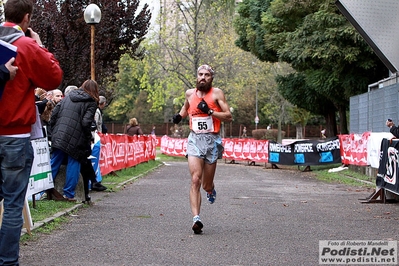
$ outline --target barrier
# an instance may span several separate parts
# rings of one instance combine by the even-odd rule
[[[275,142],[271,142],[267,140],[243,139],[232,138],[234,139],[223,138],[222,140],[224,147],[223,159],[242,160],[254,162],[261,162],[274,164],[297,165],[317,165],[331,163],[341,163],[340,152],[340,146],[339,139],[335,138],[319,140],[310,140],[294,141],[287,145],[280,144]],[[161,140],[161,152],[168,155],[175,156],[186,156],[187,139],[178,139],[165,136]]]
[[[378,169],[379,165],[380,150],[381,146],[381,141],[384,139],[392,139],[394,136],[390,133],[381,132],[381,133],[366,132],[362,134],[357,134],[339,135],[341,146],[341,155],[342,163],[346,165],[370,166],[374,168]]]
[[[399,173],[399,141],[395,140],[391,141],[387,139],[383,139],[381,143],[381,151],[380,162],[376,182],[377,186],[384,189],[399,195],[399,181],[398,183]]]
[[[155,160],[156,154],[156,137],[152,135],[131,136],[123,134],[103,134],[99,133],[101,145],[100,154],[100,159],[99,163],[102,176],[111,172],[134,166],[140,163],[151,160]]]
[[[308,166],[313,165],[319,165],[337,163],[341,163],[340,150],[340,143],[338,137],[333,138],[318,140],[308,140],[296,141],[288,145],[284,145],[274,142],[269,142],[269,163],[288,165],[304,165]]]

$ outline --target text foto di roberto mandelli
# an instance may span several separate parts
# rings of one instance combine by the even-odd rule
[[[319,243],[319,258],[321,263],[328,262],[324,259],[334,259],[327,261],[333,264],[340,262],[353,263],[357,262],[363,264],[384,262],[389,264],[396,263],[397,259],[397,241],[369,240],[321,240]]]

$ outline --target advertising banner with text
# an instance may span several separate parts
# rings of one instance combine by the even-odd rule
[[[231,160],[240,160],[262,162],[268,162],[268,140],[241,139],[235,138],[231,139],[225,138],[222,140],[224,148],[223,158]],[[183,139],[173,138],[167,136],[163,136],[161,140],[161,153],[172,156],[185,156],[188,138]]]
[[[334,138],[330,138],[321,140],[313,140],[297,141],[292,143],[288,145],[283,145],[279,143],[269,141],[269,163],[277,164],[290,165],[319,165],[335,163],[341,163],[340,150],[340,143],[338,137]]]
[[[399,159],[399,141],[397,140],[390,141],[389,139],[383,139],[381,143],[381,151],[380,162],[376,182],[377,186],[388,190],[393,192],[399,195],[399,184],[398,180],[399,174],[399,167],[398,163]]]
[[[31,141],[34,153],[34,158],[32,166],[31,173],[27,190],[26,197],[30,197],[32,195],[40,192],[54,187],[51,171],[50,158],[50,153],[49,146],[47,138],[40,138]]]
[[[123,134],[103,134],[99,133],[101,143],[100,164],[101,174],[105,175],[111,172],[134,166],[142,162],[151,160],[155,160],[156,154],[156,137],[152,135],[130,136]]]

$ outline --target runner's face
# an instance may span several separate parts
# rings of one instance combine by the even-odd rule
[[[211,88],[212,84],[212,80],[213,80],[212,76],[210,72],[204,69],[200,69],[197,75],[197,89],[201,91],[207,91]]]

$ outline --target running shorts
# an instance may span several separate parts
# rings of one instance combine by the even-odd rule
[[[222,143],[222,139],[219,134],[207,133],[200,133],[198,134],[192,131],[191,131],[188,137],[187,150],[187,157],[192,156],[204,159],[205,163],[211,164],[215,163],[218,159],[222,159],[224,148]]]

